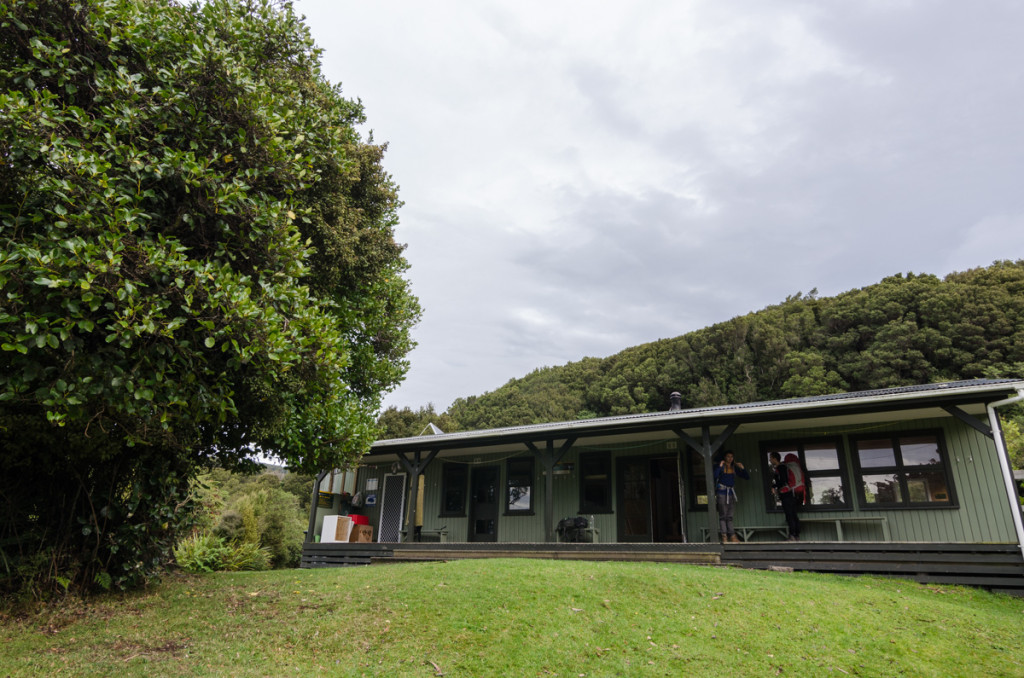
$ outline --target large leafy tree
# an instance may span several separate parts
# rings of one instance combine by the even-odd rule
[[[380,165],[385,148],[361,137],[362,108],[323,78],[318,50],[288,2],[227,0],[180,4],[171,0],[8,0],[0,6],[0,463],[0,548],[9,581],[25,581],[12,562],[25,564],[45,549],[50,569],[64,581],[124,583],[140,580],[158,564],[181,516],[185,485],[204,464],[243,469],[252,451],[274,452],[299,472],[344,465],[361,454],[375,437],[374,411],[406,372],[411,328],[421,312],[402,275],[407,266],[393,233],[398,205],[396,187]]]

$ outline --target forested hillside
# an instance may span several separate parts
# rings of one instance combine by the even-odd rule
[[[829,297],[799,294],[778,304],[677,337],[632,347],[607,358],[588,358],[558,367],[544,367],[486,394],[457,399],[447,412],[437,413],[432,407],[389,409],[379,419],[389,437],[417,436],[429,420],[446,431],[469,430],[667,409],[669,393],[679,390],[686,408],[980,377],[1024,376],[1024,260],[995,262],[992,266],[951,274],[942,279],[932,275],[893,275],[874,285]]]

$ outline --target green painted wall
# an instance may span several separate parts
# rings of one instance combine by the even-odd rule
[[[733,436],[726,445],[751,471],[751,481],[738,481],[739,502],[735,514],[735,525],[785,524],[782,514],[766,512],[763,474],[767,471],[761,466],[759,444],[765,440],[808,439],[841,436],[846,460],[846,487],[852,498],[852,511],[803,512],[806,517],[851,516],[883,516],[887,518],[893,540],[911,542],[1017,542],[994,445],[991,440],[952,417],[938,419],[912,420],[883,426],[790,430],[781,433]],[[949,468],[960,508],[866,510],[861,508],[854,484],[854,469],[849,438],[866,434],[941,429],[945,439]],[[845,540],[881,540],[881,529],[875,524],[858,525],[848,523],[843,526]],[[806,540],[835,540],[835,527],[821,524],[805,526],[803,535]],[[690,524],[695,528],[707,523],[703,517],[700,521],[691,519]]]
[[[952,417],[925,420],[912,420],[894,424],[839,428],[812,428],[774,433],[736,434],[725,444],[748,469],[752,479],[738,481],[735,525],[785,524],[781,512],[771,514],[766,510],[764,474],[759,447],[762,441],[818,438],[841,436],[846,463],[846,490],[852,497],[852,511],[804,512],[806,517],[851,516],[886,516],[894,541],[949,542],[1017,542],[993,441]],[[861,510],[856,492],[849,437],[864,434],[935,429],[942,430],[959,508],[883,510]],[[579,507],[579,454],[586,451],[612,450],[613,495],[617,497],[616,459],[627,456],[652,457],[674,456],[685,451],[685,445],[671,434],[660,441],[611,446],[575,445],[561,461],[574,465],[570,475],[554,475],[554,521],[577,514]],[[442,472],[444,463],[466,463],[470,468],[496,464],[500,469],[499,487],[505,491],[509,455],[487,455],[470,451],[462,457],[434,459],[425,473],[423,530],[448,529],[450,541],[465,541],[468,536],[468,517],[440,516]],[[544,542],[543,501],[545,481],[539,459],[535,464],[533,503],[534,515],[508,515],[498,512],[498,540],[502,542]],[[843,527],[846,540],[881,540],[882,534],[878,524],[847,524]],[[594,515],[601,542],[617,542],[617,514]],[[689,541],[700,541],[701,528],[708,525],[707,512],[690,510],[688,503],[686,529]],[[364,493],[368,478],[377,478],[382,488],[384,475],[391,472],[391,464],[364,466],[359,473],[358,490]],[[804,540],[835,540],[835,529],[832,525],[805,525]],[[377,490],[378,505],[364,508],[377,532],[381,491]],[[778,536],[762,534],[757,539],[778,540]],[[317,532],[322,521],[322,513],[317,516]],[[683,490],[690,491],[687,478]]]

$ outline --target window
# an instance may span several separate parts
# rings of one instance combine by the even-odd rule
[[[507,463],[507,477],[506,514],[532,514],[532,491],[534,483],[534,460],[532,456],[509,459]]]
[[[353,495],[356,490],[357,470],[352,470],[332,469],[329,474],[324,476],[318,489],[321,492],[337,495],[344,494]]]
[[[581,454],[579,463],[580,473],[580,503],[579,514],[612,513],[611,452],[591,452]]]
[[[467,479],[468,475],[466,465],[457,463],[447,463],[443,465],[442,476],[442,484],[440,516],[465,516]]]
[[[787,441],[764,441],[761,446],[765,471],[764,476],[766,503],[769,511],[781,511],[781,504],[772,491],[773,476],[769,459],[772,452],[778,452],[784,463],[789,454],[796,455],[804,471],[809,500],[802,510],[831,510],[852,508],[850,496],[847,486],[847,476],[842,445],[839,439],[822,439]]]
[[[860,438],[853,441],[859,499],[863,508],[905,508],[949,507],[955,504],[953,489],[943,440],[939,432],[905,433]]]
[[[708,502],[708,497],[706,471],[703,454],[689,448],[688,452],[690,508],[696,510],[707,510]]]

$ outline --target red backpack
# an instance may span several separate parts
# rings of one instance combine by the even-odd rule
[[[795,454],[791,453],[786,455],[783,465],[787,472],[787,481],[786,488],[796,496],[801,504],[806,503],[808,499],[806,489],[806,484],[804,472],[798,458]]]

